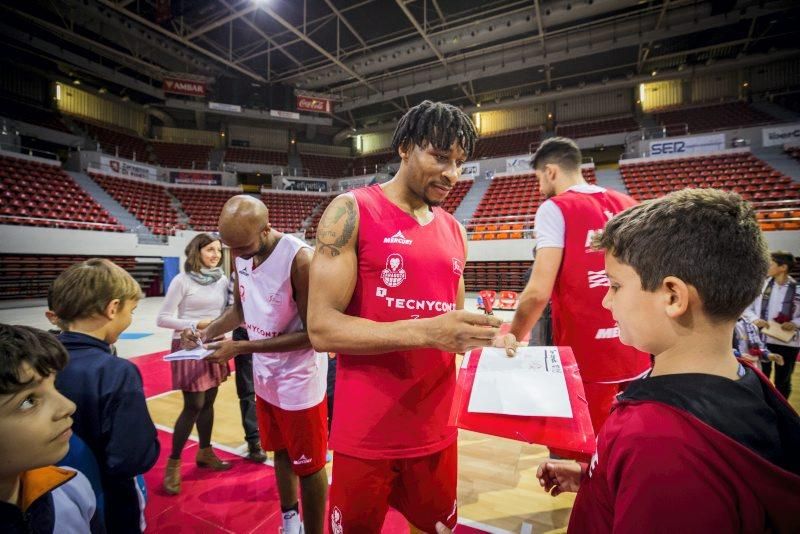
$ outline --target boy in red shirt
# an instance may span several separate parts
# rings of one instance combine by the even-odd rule
[[[800,418],[759,371],[734,359],[729,345],[737,318],[759,293],[770,259],[752,207],[735,194],[709,189],[688,189],[630,208],[613,218],[593,243],[605,252],[606,270],[611,284],[603,303],[618,323],[622,342],[654,355],[654,366],[649,376],[632,383],[618,398],[597,439],[597,450],[590,465],[552,461],[540,465],[537,474],[544,489],[554,495],[567,491],[578,491],[568,529],[574,532],[800,532],[800,516],[796,512],[800,499]]]

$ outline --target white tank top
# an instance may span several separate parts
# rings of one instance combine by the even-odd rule
[[[298,251],[303,248],[309,248],[304,242],[290,235],[283,235],[267,259],[253,270],[252,259],[236,258],[237,276],[246,329],[251,340],[267,339],[283,334],[303,331],[304,327],[293,297],[291,274],[292,263]],[[255,392],[262,399],[285,410],[295,411],[313,407],[321,402],[326,392],[327,355],[309,348],[295,351],[253,354],[253,369]]]

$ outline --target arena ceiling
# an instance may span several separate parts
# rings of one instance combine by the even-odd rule
[[[334,116],[338,124],[361,128],[394,119],[409,106],[427,97],[470,108],[506,106],[515,100],[534,101],[614,87],[629,87],[646,79],[657,79],[685,72],[711,72],[756,65],[776,59],[800,57],[800,9],[794,0],[656,0],[48,0],[2,3],[0,27],[8,44],[56,61],[62,70],[75,69],[100,81],[121,87],[146,103],[159,101],[162,79],[176,73],[208,81],[211,89],[232,82],[254,93],[274,86],[332,96],[336,101]]]

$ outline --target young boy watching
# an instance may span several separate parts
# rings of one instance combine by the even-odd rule
[[[75,404],[59,393],[54,386],[55,375],[66,366],[68,358],[66,351],[51,334],[31,327],[0,324],[0,459],[0,525],[4,533],[96,532],[95,498],[88,480],[80,472],[53,466],[68,453]]]
[[[52,310],[65,330],[58,338],[69,353],[70,361],[56,379],[56,388],[77,405],[74,428],[76,433],[90,448],[99,465],[104,498],[105,525],[110,533],[139,532],[144,529],[139,489],[135,482],[135,477],[148,471],[156,462],[160,449],[156,430],[147,409],[141,376],[135,365],[125,359],[112,356],[111,346],[129,325],[141,294],[139,284],[123,269],[106,259],[90,259],[69,267],[54,281],[52,289]]]
[[[796,514],[800,490],[800,418],[761,373],[733,358],[730,345],[735,321],[759,293],[770,259],[751,206],[735,194],[709,189],[687,189],[630,208],[612,218],[594,244],[605,251],[606,270],[611,284],[603,303],[618,322],[622,342],[655,356],[651,375],[631,384],[619,397],[597,440],[597,451],[589,467],[573,463],[545,462],[536,473],[544,489],[554,495],[567,491],[578,491],[568,528],[575,532],[800,532],[800,515]]]

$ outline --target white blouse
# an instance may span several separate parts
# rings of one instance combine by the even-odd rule
[[[203,286],[197,283],[183,272],[173,279],[168,289],[157,318],[157,326],[175,330],[173,338],[179,338],[182,330],[190,328],[191,324],[204,320],[214,320],[225,310],[227,301],[228,281],[227,277],[223,276],[213,284]]]

